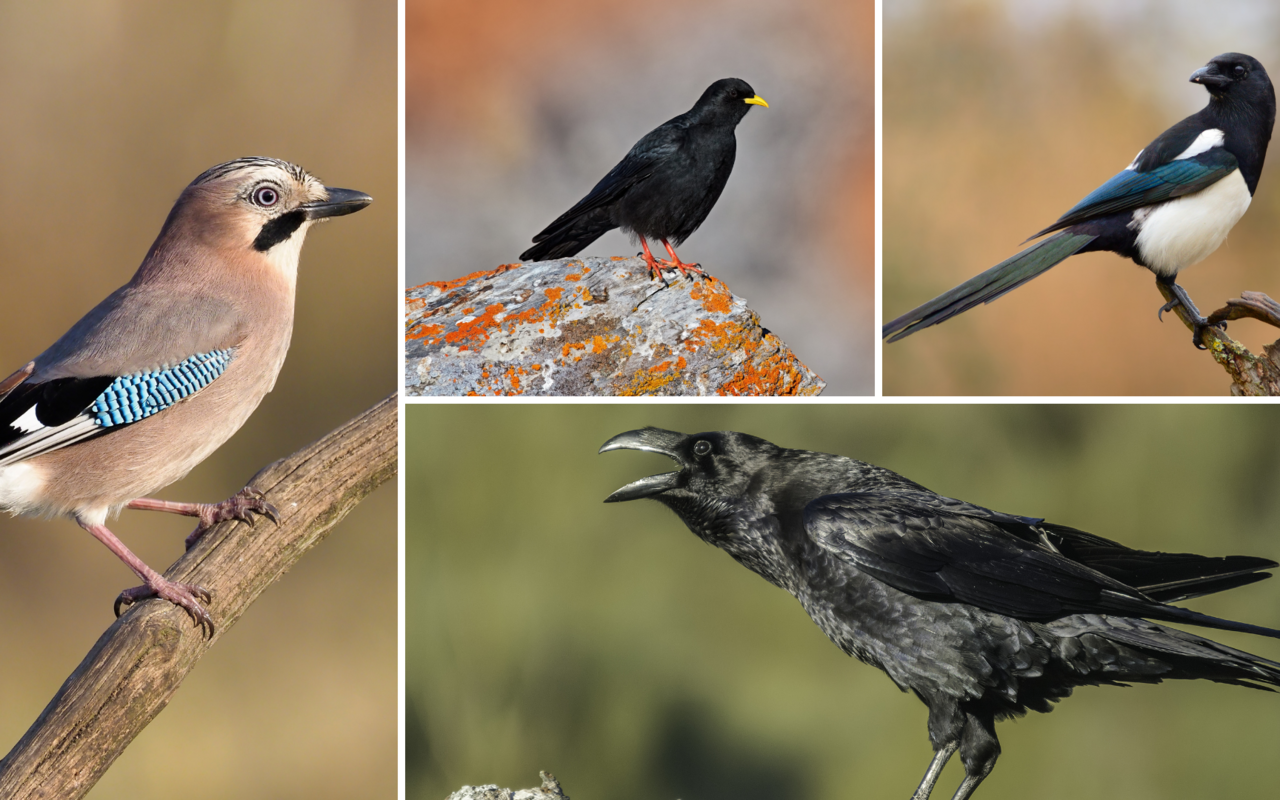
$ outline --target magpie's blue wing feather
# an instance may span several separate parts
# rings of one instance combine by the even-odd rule
[[[198,392],[223,374],[235,355],[234,347],[194,355],[175,365],[168,365],[123,376],[98,376],[83,378],[59,378],[47,381],[19,383],[0,399],[0,465],[13,463],[99,435],[120,429],[163,410]]]
[[[1093,191],[1052,225],[1032,236],[1034,238],[1083,222],[1114,213],[1136,209],[1197,192],[1213,184],[1238,168],[1237,159],[1226,149],[1218,147],[1190,158],[1173,160],[1148,171],[1124,170]]]

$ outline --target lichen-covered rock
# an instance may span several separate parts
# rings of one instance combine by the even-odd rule
[[[542,786],[537,789],[512,790],[501,788],[496,785],[472,786],[464,786],[449,796],[448,800],[570,800],[563,792],[555,776],[547,772],[541,772]]]
[[[719,279],[668,276],[665,282],[651,278],[641,258],[590,258],[507,265],[452,281],[428,283],[406,291],[406,388],[409,395],[817,395],[826,384],[760,323],[758,316]]]

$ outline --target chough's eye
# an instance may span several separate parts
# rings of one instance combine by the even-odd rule
[[[693,447],[693,453],[697,456],[702,457],[708,455],[712,450],[712,445],[707,440],[698,440]]]
[[[275,188],[268,186],[263,186],[254,191],[252,197],[254,203],[259,206],[265,208],[270,208],[277,204],[279,200],[279,192]]]

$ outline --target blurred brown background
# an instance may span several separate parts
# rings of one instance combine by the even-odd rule
[[[884,320],[890,320],[1015,253],[1028,235],[1044,227],[1131,161],[1135,154],[1164,129],[1208,103],[1204,88],[1188,82],[1190,74],[1219,52],[1240,51],[1257,57],[1280,81],[1280,6],[1244,0],[1208,4],[1159,0],[886,0],[884,31]],[[1192,348],[1189,331],[1175,318],[1155,319],[1161,299],[1150,272],[1110,253],[1077,256],[995,302],[884,348],[885,394],[1140,395],[1225,395],[1230,381],[1208,355]],[[1273,153],[1249,211],[1217,252],[1179,278],[1205,314],[1248,289],[1280,297],[1275,259],[1280,193]],[[1255,351],[1278,338],[1276,329],[1251,321],[1231,322],[1230,333]]]
[[[4,375],[29,360],[134,272],[182,188],[209,166],[243,155],[270,155],[296,162],[332,185],[367,191],[376,201],[361,213],[312,229],[300,261],[296,325],[291,351],[275,389],[244,428],[191,476],[160,493],[169,500],[217,501],[231,494],[261,467],[311,442],[396,389],[399,300],[396,270],[396,3],[361,0],[234,1],[173,4],[157,0],[29,3],[5,0],[0,5],[0,168],[5,188],[0,201],[4,311],[0,315],[0,370]],[[91,794],[92,798],[227,797],[394,797],[396,783],[396,493],[383,486],[261,599],[198,666],[164,712],[138,737]],[[138,581],[115,557],[72,522],[0,518],[0,623],[6,656],[0,671],[0,753],[15,744],[111,620],[115,594]],[[171,515],[125,512],[111,527],[147,562],[161,571],[178,558],[192,522]]]
[[[409,285],[452,278],[515,261],[535,233],[579,199],[648,131],[689,108],[712,81],[728,76],[745,78],[771,106],[754,110],[737,128],[738,150],[734,173],[709,219],[680,250],[682,259],[699,262],[749,302],[768,326],[829,383],[827,394],[871,394],[875,335],[873,318],[873,3],[868,0],[540,0],[409,0],[406,4],[406,280]],[[584,254],[632,255],[640,249],[615,230],[591,245]]]
[[[537,785],[537,770],[552,770],[572,797],[626,800],[839,800],[909,796],[931,757],[924,704],[897,689],[883,673],[845,656],[822,635],[795,600],[700,540],[658,502],[601,503],[612,491],[635,479],[673,469],[672,461],[656,454],[596,451],[610,436],[648,424],[688,432],[724,429],[747,431],[784,446],[850,455],[897,471],[936,491],[1010,513],[1043,517],[1146,549],[1280,558],[1280,415],[1275,407],[1161,406],[698,404],[434,405],[406,409],[406,751],[409,800],[438,800],[463,784]],[[984,800],[1106,797],[1152,800],[1271,796],[1280,726],[1280,696],[1205,682],[1174,681],[1158,686],[1082,688],[1051,712],[996,726],[1005,754],[978,794]],[[1187,604],[1209,614],[1280,628],[1280,581],[1275,579]],[[1280,660],[1280,641],[1204,630],[1217,641]],[[937,796],[949,797],[963,772],[957,760],[944,775]]]

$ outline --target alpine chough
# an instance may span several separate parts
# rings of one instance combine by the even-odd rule
[[[649,270],[660,278],[662,268],[701,273],[696,263],[681,263],[673,247],[682,243],[703,223],[724,188],[734,165],[736,147],[735,128],[753,105],[769,107],[744,80],[727,77],[709,86],[690,111],[671,119],[641,138],[630,151],[586,196],[532,239],[534,245],[519,256],[524,261],[572,257],[605,233],[617,227],[638,236]],[[670,255],[670,261],[653,258],[646,239],[659,239]]]
[[[1262,581],[1277,562],[1248,556],[1213,557],[1135,550],[1077,529],[999,512],[939,495],[887,469],[841,456],[781,448],[761,439],[732,431],[691,435],[649,428],[620,434],[606,442],[600,452],[624,449],[661,453],[676,461],[678,470],[635,481],[609,495],[607,503],[651,497],[673,510],[694,534],[797,598],[818,627],[845,653],[886,672],[903,691],[912,690],[929,708],[928,733],[936,753],[913,799],[927,800],[947,760],[957,752],[966,772],[953,800],[966,800],[991,771],[1001,751],[993,723],[1032,711],[1047,712],[1077,686],[1160,682],[1173,679],[1200,679],[1270,690],[1280,686],[1280,664],[1159,623],[1168,622],[1280,637],[1280,631],[1204,615],[1171,603]]]

